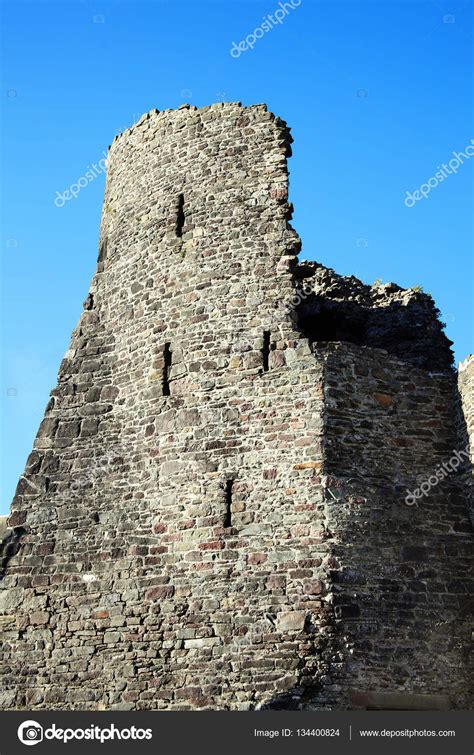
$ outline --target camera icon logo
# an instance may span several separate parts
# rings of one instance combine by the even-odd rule
[[[29,719],[21,724],[18,729],[18,738],[24,745],[31,746],[37,744],[43,740],[43,727],[37,722]]]

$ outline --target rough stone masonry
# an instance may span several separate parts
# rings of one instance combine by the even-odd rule
[[[3,541],[1,569],[2,707],[26,709],[162,709],[353,708],[360,707],[471,708],[469,657],[473,619],[472,530],[467,507],[471,480],[467,462],[409,508],[404,497],[468,442],[463,402],[472,436],[473,360],[462,366],[460,399],[450,348],[431,297],[416,289],[404,290],[393,284],[367,286],[313,262],[298,262],[300,240],[290,225],[287,160],[292,140],[287,125],[261,105],[220,104],[147,113],[110,147],[97,269],[14,499]]]

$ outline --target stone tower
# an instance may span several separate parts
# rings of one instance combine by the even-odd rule
[[[289,224],[287,159],[292,141],[286,124],[261,105],[222,104],[148,113],[110,147],[98,263],[89,292],[16,494],[3,543],[1,617],[4,643],[1,703],[4,708],[105,709],[204,709],[401,707],[470,708],[467,661],[472,619],[468,505],[469,472],[464,455],[466,426],[460,408],[450,349],[431,298],[417,289],[403,290],[393,284],[368,286],[315,263],[297,262],[300,240]],[[457,451],[457,467],[418,491]]]

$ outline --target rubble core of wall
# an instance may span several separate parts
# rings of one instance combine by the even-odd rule
[[[468,491],[468,497],[470,509],[470,519],[474,530],[474,477],[473,473],[474,457],[474,355],[470,355],[463,362],[459,364],[458,377],[458,389],[456,410],[457,414],[458,430],[460,447],[468,449],[471,463],[465,473],[465,485]],[[474,653],[470,659],[474,664]],[[472,675],[474,679],[474,668]]]
[[[444,372],[452,369],[453,357],[450,347],[452,343],[445,335],[442,324],[438,318],[439,312],[430,295],[425,293],[418,287],[404,289],[393,283],[376,282],[371,286],[363,283],[353,276],[341,276],[317,262],[302,261],[294,267],[293,272],[296,282],[296,293],[297,301],[295,321],[301,325],[302,332],[313,340],[318,340],[320,333],[327,331],[325,340],[343,340],[385,350],[409,364],[434,372]]]
[[[4,642],[0,707],[27,709],[165,709],[350,708],[353,691],[449,696],[454,709],[472,705],[466,678],[466,655],[470,640],[472,580],[468,555],[470,531],[463,474],[449,476],[412,509],[404,504],[406,488],[420,483],[460,443],[450,351],[431,298],[416,290],[367,286],[314,263],[297,263],[301,242],[290,224],[287,163],[292,141],[287,125],[261,105],[245,108],[234,102],[199,109],[185,105],[176,111],[151,111],[114,141],[109,153],[97,269],[11,507],[8,553],[0,598],[0,623]],[[356,333],[346,323],[360,319]]]
[[[466,429],[465,438],[469,444],[470,448],[471,461],[474,463],[474,355],[470,355],[459,365],[458,380],[459,391],[461,400],[462,410],[461,414],[464,419]]]

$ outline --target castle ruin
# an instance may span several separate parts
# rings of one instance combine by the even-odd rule
[[[0,619],[3,639],[1,707],[13,709],[135,710],[401,708],[471,708],[469,657],[473,617],[468,429],[473,437],[473,359],[463,364],[458,385],[450,348],[431,297],[416,289],[404,290],[393,284],[367,286],[313,262],[299,262],[300,239],[290,225],[287,160],[292,140],[287,125],[261,105],[222,104],[148,113],[115,140],[109,151],[98,261],[92,283],[14,499],[2,545]]]

